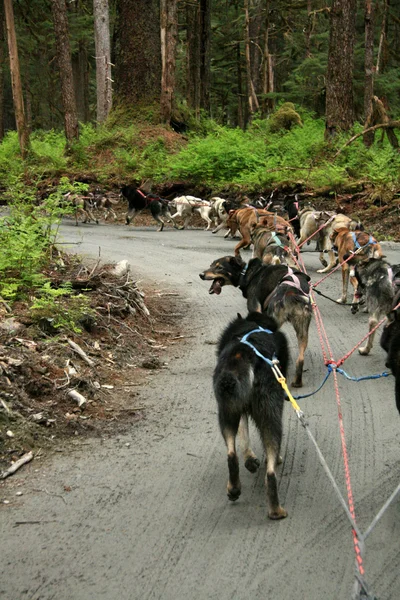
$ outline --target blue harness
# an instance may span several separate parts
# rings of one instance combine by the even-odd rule
[[[252,343],[248,341],[248,337],[255,333],[265,333],[270,334],[274,333],[269,329],[265,329],[259,326],[258,328],[251,331],[244,335],[240,341],[242,343],[250,347],[257,356],[265,361],[270,367],[274,366],[273,360],[277,360],[275,359],[271,360],[267,358],[259,352]]]
[[[372,235],[371,234],[368,241],[365,245],[361,246],[358,241],[355,232],[351,232],[352,237],[354,245],[357,251],[358,250],[366,247],[369,245],[371,245],[376,244],[376,240],[374,239]]]

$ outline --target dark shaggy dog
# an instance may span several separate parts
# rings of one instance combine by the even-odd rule
[[[372,259],[365,262],[359,263],[354,266],[354,275],[357,283],[351,311],[353,314],[358,311],[360,300],[365,299],[366,308],[369,314],[369,332],[377,325],[379,320],[390,312],[394,295],[393,284],[393,272],[390,264],[381,259]],[[375,331],[369,337],[365,346],[359,348],[359,353],[363,355],[368,355],[372,348],[374,339]]]
[[[285,265],[265,265],[257,258],[251,259],[247,265],[240,257],[226,256],[213,262],[207,270],[200,274],[200,279],[213,281],[208,293],[220,294],[224,285],[232,285],[239,288],[247,301],[248,312],[265,312],[276,319],[280,327],[284,322],[290,322],[295,330],[298,342],[299,352],[296,363],[295,378],[291,385],[295,387],[301,387],[305,351],[308,343],[308,333],[312,314],[312,310],[309,292],[309,277],[304,273],[296,271]]]
[[[146,194],[136,187],[131,185],[128,185],[121,188],[120,193],[128,202],[128,210],[126,218],[126,223],[129,224],[134,217],[136,213],[148,207],[153,217],[160,225],[158,231],[162,231],[165,223],[161,217],[164,217],[167,221],[172,222],[175,228],[179,229],[170,213],[167,200],[153,194]]]
[[[388,321],[383,330],[380,342],[381,346],[387,353],[386,367],[390,368],[395,378],[395,396],[396,406],[400,414],[400,307],[395,310],[392,310],[388,317]],[[400,290],[396,295],[393,301],[393,309],[400,303]]]
[[[284,392],[266,361],[256,355],[253,349],[244,343],[243,336],[260,328],[267,331],[257,331],[248,336],[247,340],[257,351],[270,360],[274,357],[279,359],[281,372],[285,375],[289,358],[286,338],[283,333],[277,330],[277,323],[265,314],[250,313],[245,320],[239,316],[226,327],[219,341],[217,353],[218,360],[213,377],[214,390],[217,402],[220,430],[227,446],[229,477],[227,488],[229,500],[236,501],[241,493],[241,484],[239,476],[239,465],[236,449],[236,438],[241,421],[241,434],[243,441],[245,466],[251,472],[255,472],[261,464],[249,446],[248,423],[249,416],[253,419],[259,431],[265,452],[266,470],[265,482],[269,507],[268,517],[272,519],[286,518],[288,512],[279,505],[277,483],[275,471],[277,465],[281,460],[279,455],[282,435],[282,417],[284,402]]]

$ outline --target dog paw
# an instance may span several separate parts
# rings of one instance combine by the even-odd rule
[[[289,515],[288,514],[287,511],[282,507],[280,505],[277,509],[271,510],[269,511],[268,516],[269,518],[273,520],[277,520],[285,518]]]
[[[241,494],[241,489],[239,488],[233,487],[229,489],[228,488],[227,493],[228,497],[230,501],[234,502],[235,501],[239,498]]]
[[[364,347],[360,347],[358,350],[360,355],[368,356],[367,355],[369,354],[369,350],[366,346]]]
[[[255,457],[250,457],[246,459],[245,463],[245,467],[249,472],[254,473],[257,471],[260,466],[260,461]]]
[[[342,304],[346,303],[346,298],[342,298],[342,297],[338,299],[337,298],[336,303]]]

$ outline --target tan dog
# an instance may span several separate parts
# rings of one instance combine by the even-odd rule
[[[346,260],[351,254],[355,254],[352,259],[342,265],[342,296],[336,301],[339,303],[346,303],[347,297],[349,278],[354,290],[353,304],[357,302],[356,295],[358,284],[357,280],[354,274],[354,269],[350,268],[356,264],[367,261],[371,258],[379,259],[384,257],[380,244],[368,233],[363,231],[351,231],[346,228],[341,228],[332,234],[332,241],[338,249],[339,264]]]
[[[252,243],[251,236],[251,232],[255,225],[259,224],[271,230],[277,229],[281,232],[287,233],[291,228],[288,222],[275,214],[262,209],[258,209],[251,207],[245,207],[237,210],[230,214],[227,221],[227,224],[233,237],[238,229],[242,236],[242,240],[237,244],[234,250],[235,256],[239,256],[241,248],[249,247]]]
[[[331,236],[340,229],[343,228],[353,231],[360,228],[360,224],[355,220],[343,214],[337,214],[332,211],[316,211],[313,207],[308,207],[299,212],[300,226],[300,238],[298,244],[302,244],[322,226],[326,224],[317,235],[314,236],[319,243],[320,254],[319,259],[324,268],[317,271],[319,273],[327,272],[335,266],[337,261],[335,254],[332,248]],[[329,257],[329,264],[324,258],[324,252],[327,252]]]

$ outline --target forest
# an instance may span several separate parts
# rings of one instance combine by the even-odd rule
[[[103,0],[67,2],[63,0],[4,0],[1,6],[0,75],[0,187],[3,201],[18,212],[18,223],[33,211],[32,256],[43,255],[35,233],[35,221],[45,217],[45,230],[50,233],[63,212],[60,200],[65,192],[84,193],[95,188],[117,192],[122,185],[149,181],[157,193],[169,194],[177,182],[190,192],[206,198],[216,194],[235,196],[268,194],[277,189],[297,189],[329,209],[347,205],[347,211],[369,213],[380,236],[396,240],[399,232],[400,159],[398,137],[400,102],[400,5],[389,0],[292,0]],[[2,228],[3,248],[18,248],[19,238],[12,237],[12,227]],[[0,272],[14,272],[10,252],[0,258]],[[15,282],[6,288],[3,280],[2,294],[13,298]]]

